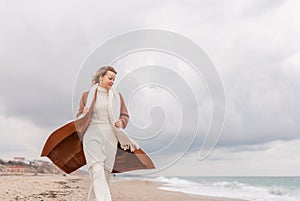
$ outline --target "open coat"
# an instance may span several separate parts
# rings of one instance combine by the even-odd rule
[[[96,90],[93,95],[89,111],[86,115],[82,115],[83,109],[87,102],[89,92],[83,93],[80,103],[79,111],[77,115],[79,118],[68,123],[62,126],[56,130],[50,135],[45,144],[42,152],[41,156],[46,156],[56,165],[66,173],[70,173],[76,170],[86,164],[81,141],[83,137],[84,133],[89,125],[91,119],[91,115],[93,110],[96,99]],[[131,140],[123,131],[117,133],[117,137],[119,141],[125,141],[120,144],[119,142],[118,149],[116,155],[114,167],[112,173],[118,173],[132,170],[145,169],[151,169],[155,168],[152,161],[145,153],[142,149],[137,149],[132,153],[129,149],[125,150],[121,148],[122,144],[126,144],[128,139]],[[129,116],[121,94],[119,94],[120,102],[120,111],[119,118],[123,124],[123,129],[127,125]]]

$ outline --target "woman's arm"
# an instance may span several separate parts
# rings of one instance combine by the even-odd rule
[[[81,114],[86,113],[85,109],[86,110],[85,104],[86,106],[87,97],[89,92],[84,92],[82,95],[80,102],[79,109],[79,110],[76,116],[77,116],[77,119]]]
[[[121,106],[119,119],[122,123],[122,127],[123,129],[126,128],[127,125],[129,120],[129,116],[128,111],[125,104],[124,100],[121,94],[122,93],[119,93],[120,97]]]

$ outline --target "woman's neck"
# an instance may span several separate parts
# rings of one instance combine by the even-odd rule
[[[100,90],[107,91],[108,91],[108,89],[104,87],[99,84],[98,83],[98,87]]]

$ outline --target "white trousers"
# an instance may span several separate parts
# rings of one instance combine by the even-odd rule
[[[89,171],[91,179],[91,183],[89,192],[88,197],[88,201],[112,201],[109,188],[108,183],[109,185],[110,174],[112,174],[108,171],[104,169],[103,165],[102,165],[98,162],[97,162],[89,168]]]

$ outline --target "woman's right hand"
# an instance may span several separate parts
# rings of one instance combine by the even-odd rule
[[[89,107],[85,106],[83,110],[82,115],[84,115],[84,116],[88,113],[89,109]]]

